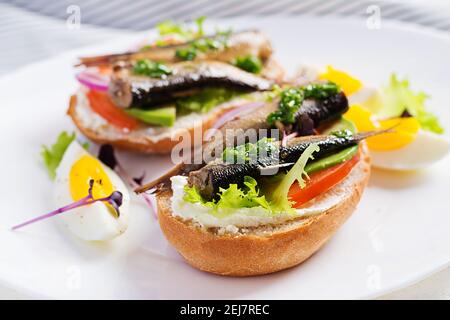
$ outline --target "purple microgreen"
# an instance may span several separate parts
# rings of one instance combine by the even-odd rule
[[[118,191],[112,192],[110,196],[102,198],[94,199],[92,192],[94,184],[94,180],[92,178],[89,182],[88,194],[86,197],[45,214],[19,224],[12,227],[12,230],[16,230],[33,223],[52,217],[79,207],[85,206],[99,201],[109,203],[113,207],[116,212],[118,217],[121,215],[119,209],[122,203],[123,198],[122,194]]]
[[[127,172],[121,165],[117,159],[115,155],[115,151],[113,146],[109,144],[102,144],[99,150],[98,159],[106,165],[117,173],[122,179],[126,181],[131,188],[136,188],[142,185],[142,183],[145,178],[145,172],[139,177],[132,178]],[[156,218],[157,218],[157,211],[156,207],[154,203],[154,198],[148,194],[142,193],[141,195],[144,200]]]
[[[121,192],[117,191],[115,191],[107,198],[105,198],[105,202],[106,201],[113,207],[116,212],[117,216],[120,217],[120,213],[119,209],[122,204],[123,200],[123,196]]]

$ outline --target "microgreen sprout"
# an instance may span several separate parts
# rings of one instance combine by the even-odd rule
[[[99,201],[107,203],[114,209],[118,218],[120,215],[119,207],[122,205],[123,197],[122,193],[118,191],[114,191],[107,197],[95,199],[92,192],[94,184],[94,180],[92,178],[89,183],[88,195],[85,197],[79,200],[43,215],[37,217],[17,225],[12,227],[12,230],[16,230],[30,224],[52,217],[60,214],[74,209],[80,207],[92,204]]]

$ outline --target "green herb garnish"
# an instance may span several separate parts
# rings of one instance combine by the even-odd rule
[[[161,78],[168,75],[172,74],[172,71],[168,66],[158,62],[154,62],[147,59],[141,59],[143,60],[139,60],[134,64],[133,68],[133,72],[134,74],[147,76],[153,78]]]
[[[273,138],[264,137],[255,143],[248,143],[234,147],[229,147],[224,150],[222,154],[222,158],[224,162],[233,164],[240,163],[247,163],[252,160],[255,160],[260,157],[269,156],[273,155],[278,149],[274,142]]]
[[[333,95],[338,93],[341,89],[334,83],[328,82],[326,83],[310,84],[304,87],[296,88],[289,88],[280,92],[280,101],[278,109],[267,116],[267,120],[270,125],[274,125],[278,121],[284,124],[293,124],[295,121],[295,116],[305,99],[312,99],[323,100],[328,98]]]
[[[336,94],[340,92],[340,88],[335,83],[331,82],[326,82],[328,83],[313,84],[309,84],[304,87],[303,88],[304,95],[304,99],[312,99],[323,100],[328,98],[331,96]]]
[[[175,53],[176,57],[182,60],[187,61],[191,61],[195,59],[197,55],[197,51],[195,48],[191,47],[186,47],[188,48],[177,49]]]
[[[340,130],[331,132],[331,136],[332,135],[339,138],[349,138],[353,136],[353,132],[347,129],[342,129],[344,130]]]
[[[175,54],[179,59],[187,61],[191,61],[195,59],[198,55],[198,51],[205,53],[209,51],[215,51],[225,49],[228,45],[228,40],[230,33],[228,32],[224,32],[220,33],[217,33],[215,37],[211,38],[206,37],[197,39],[192,41],[188,47],[176,50]]]
[[[261,72],[263,65],[261,60],[256,56],[250,55],[248,55],[244,57],[237,57],[233,62],[234,65],[239,68],[248,72],[254,73],[257,74]]]
[[[282,91],[280,97],[280,101],[279,106],[277,110],[268,115],[267,120],[270,125],[274,125],[278,121],[286,124],[295,122],[295,114],[301,106],[304,99],[304,95],[302,90],[298,88],[290,88]]]

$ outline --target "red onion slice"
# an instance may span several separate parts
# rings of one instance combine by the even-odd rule
[[[255,102],[247,102],[227,112],[220,117],[208,131],[204,138],[207,142],[214,134],[215,130],[219,129],[227,122],[249,113],[255,109],[263,106],[264,102],[259,101]]]
[[[95,73],[91,71],[82,71],[76,75],[76,79],[82,84],[84,85],[90,89],[100,91],[107,91],[108,89],[109,79],[101,74]]]
[[[288,141],[293,138],[297,136],[297,132],[292,133],[288,135],[287,136],[284,130],[283,132],[283,137],[281,143],[281,144],[284,148],[286,146]]]

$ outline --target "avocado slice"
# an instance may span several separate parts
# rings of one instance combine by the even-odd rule
[[[176,109],[173,105],[172,107],[166,107],[155,109],[146,110],[140,109],[131,108],[126,110],[129,115],[138,119],[145,123],[154,125],[158,125],[162,126],[169,127],[173,126],[176,118]]]
[[[305,171],[309,174],[329,168],[336,165],[347,161],[353,158],[357,153],[360,146],[356,145],[345,149],[337,153],[321,159],[308,163],[305,168]],[[342,118],[334,124],[329,128],[322,133],[325,134],[330,134],[333,132],[344,130],[348,130],[355,134],[356,128],[352,121]]]

